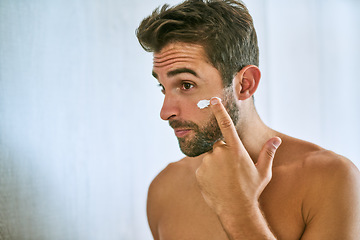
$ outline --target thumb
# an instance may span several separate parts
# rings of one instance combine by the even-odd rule
[[[260,152],[258,160],[256,164],[256,166],[260,174],[265,177],[269,177],[269,181],[271,179],[272,173],[272,167],[273,161],[276,151],[280,145],[282,141],[279,137],[273,137],[266,142]]]

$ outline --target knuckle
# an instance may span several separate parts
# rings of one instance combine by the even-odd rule
[[[220,143],[219,142],[215,142],[213,145],[211,152],[212,150],[212,152],[218,148],[220,147]]]
[[[203,169],[200,167],[196,170],[195,175],[197,180],[200,180],[203,175]]]
[[[264,180],[263,180],[265,185],[266,185],[270,182],[272,178],[272,174],[271,173],[266,175],[265,174]]]
[[[200,167],[195,171],[195,175],[198,179],[199,175],[201,175],[201,172]]]
[[[274,158],[275,154],[275,151],[274,151],[270,149],[266,149],[266,153],[269,158]]]
[[[220,123],[221,127],[225,128],[229,128],[231,127],[233,123],[231,122],[233,121],[227,118],[224,118],[220,120]]]
[[[213,146],[212,154],[213,158],[217,159],[216,158],[216,156],[220,156],[224,154],[224,152],[226,149],[226,144],[224,142],[220,142],[215,146]]]
[[[272,172],[270,168],[266,173],[264,178],[266,182],[269,182],[272,178]]]
[[[223,140],[219,140],[215,142],[213,146],[213,149],[221,147],[225,145],[225,142]]]

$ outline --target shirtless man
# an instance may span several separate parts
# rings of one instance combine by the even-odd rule
[[[187,157],[175,163],[169,164],[153,181],[149,189],[147,211],[149,223],[154,239],[171,240],[271,239],[334,240],[360,240],[360,179],[358,169],[347,159],[314,144],[290,137],[267,127],[257,114],[252,97],[259,83],[258,52],[257,40],[251,17],[243,4],[235,1],[204,0],[189,0],[173,8],[165,7],[157,10],[142,22],[137,30],[137,37],[145,50],[154,52],[153,75],[158,80],[164,95],[164,102],[160,114],[162,119],[168,121],[178,139],[181,150]],[[197,102],[204,99],[211,100],[210,106],[203,109],[198,109]]]

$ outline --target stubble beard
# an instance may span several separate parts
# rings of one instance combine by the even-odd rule
[[[223,138],[221,131],[217,123],[215,116],[212,114],[210,119],[205,125],[201,127],[193,122],[189,121],[182,122],[184,121],[175,120],[169,121],[170,126],[174,128],[179,127],[183,127],[191,129],[194,133],[194,136],[191,138],[178,138],[179,145],[182,152],[187,156],[191,157],[195,157],[212,150],[214,143]],[[237,105],[233,95],[230,93],[225,92],[224,97],[222,101],[230,116],[235,126],[237,125],[239,118],[239,109]]]

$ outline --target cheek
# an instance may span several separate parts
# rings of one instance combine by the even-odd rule
[[[195,113],[196,111],[196,104],[194,100],[189,99],[185,99],[180,102],[181,106],[183,112],[186,112],[192,114],[190,113]]]
[[[197,104],[198,104],[199,100],[195,100],[193,101],[189,101],[185,104],[183,106],[183,113],[184,117],[190,120],[195,122],[202,123],[208,121],[211,116],[211,110],[209,107],[201,109],[199,108]]]
[[[197,111],[197,118],[195,121],[199,124],[200,128],[205,127],[210,127],[209,125],[213,123],[215,119],[215,121],[216,123],[216,120],[210,108],[198,109],[200,108],[196,107],[197,108],[196,113]]]

